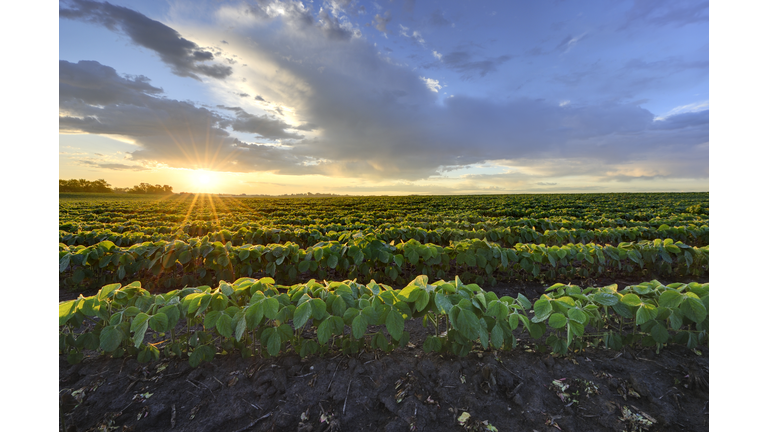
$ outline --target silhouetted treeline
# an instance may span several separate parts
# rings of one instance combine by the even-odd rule
[[[95,181],[90,181],[83,179],[73,179],[67,180],[59,179],[59,192],[84,192],[107,193],[117,192],[122,193],[145,194],[173,194],[172,186],[166,185],[152,185],[148,183],[141,183],[131,188],[113,188],[103,179],[99,179]]]
[[[59,179],[59,192],[94,192],[107,193],[112,192],[111,185],[107,183],[104,179],[99,179],[95,181],[90,181],[83,179],[73,179],[67,180]]]
[[[146,183],[142,183],[126,191],[127,193],[146,194],[172,194],[173,192],[171,186],[167,185],[160,186],[159,184],[153,185]]]

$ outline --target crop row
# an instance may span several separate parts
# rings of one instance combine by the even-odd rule
[[[708,342],[708,284],[672,284],[668,286],[652,281],[618,290],[616,285],[595,288],[556,284],[532,304],[524,295],[500,297],[473,284],[466,285],[457,277],[451,282],[439,281],[429,284],[427,276],[419,276],[399,291],[373,281],[365,285],[352,281],[320,283],[313,280],[288,287],[276,286],[272,278],[241,278],[231,283],[223,282],[215,289],[205,286],[152,295],[137,282],[124,286],[114,284],[105,286],[94,296],[64,302],[59,305],[60,350],[72,364],[82,361],[85,350],[95,350],[112,356],[137,355],[140,362],[156,361],[161,355],[186,359],[194,367],[218,354],[237,351],[245,358],[259,353],[267,357],[293,351],[303,357],[337,351],[350,354],[365,350],[390,351],[409,342],[405,321],[419,318],[431,334],[421,344],[425,352],[441,352],[465,356],[475,349],[514,349],[523,332],[536,341],[546,336],[545,343],[553,353],[566,354],[569,349],[600,345],[614,349],[639,344],[659,349],[668,343],[681,343],[692,349]]]
[[[131,220],[142,217],[158,215],[167,220],[175,218],[174,222],[185,220],[209,220],[238,219],[255,221],[262,218],[287,220],[300,220],[304,223],[323,220],[348,221],[370,221],[372,225],[388,222],[408,220],[440,221],[445,218],[458,221],[479,222],[493,218],[544,218],[563,217],[579,220],[593,220],[602,218],[647,221],[657,218],[707,216],[709,206],[707,193],[685,194],[608,194],[457,196],[363,197],[310,198],[302,199],[258,198],[179,195],[141,200],[113,194],[89,197],[60,195],[60,215],[65,219],[72,217],[82,220],[100,220],[111,221],[121,217]]]
[[[704,246],[709,244],[709,226],[670,227],[663,225],[657,228],[635,227],[608,228],[591,230],[579,229],[570,229],[548,230],[541,232],[529,227],[511,227],[471,230],[440,228],[431,230],[415,227],[395,227],[377,230],[366,230],[320,231],[316,229],[260,227],[242,227],[236,231],[224,229],[216,231],[184,229],[185,227],[173,233],[161,233],[151,228],[140,231],[131,231],[120,233],[109,230],[94,230],[75,233],[59,231],[59,242],[69,245],[82,245],[89,246],[108,240],[119,246],[128,246],[149,241],[170,240],[189,241],[192,237],[205,236],[211,239],[223,242],[231,242],[235,246],[250,244],[265,244],[287,242],[297,243],[303,249],[322,241],[337,241],[344,243],[354,235],[362,235],[373,234],[376,238],[385,242],[404,242],[412,239],[425,243],[447,246],[451,243],[467,239],[488,239],[504,247],[511,247],[518,243],[533,243],[551,246],[567,243],[613,243],[670,238],[694,246]]]
[[[229,218],[224,215],[213,220],[197,220],[186,215],[144,214],[115,216],[99,215],[98,220],[60,216],[60,230],[75,234],[83,231],[108,230],[118,233],[140,231],[150,234],[172,234],[180,231],[191,236],[198,237],[224,229],[238,231],[244,228],[249,231],[260,228],[271,229],[292,229],[301,228],[322,233],[363,230],[374,231],[383,231],[391,229],[421,229],[426,230],[449,229],[472,231],[483,230],[487,231],[504,228],[529,228],[541,232],[548,230],[600,230],[614,228],[654,228],[659,229],[663,226],[698,228],[708,225],[708,218],[680,215],[643,221],[601,218],[591,219],[576,219],[560,217],[542,218],[479,218],[461,219],[449,214],[433,215],[423,218],[417,218],[407,215],[397,219],[384,219],[377,213],[369,216],[357,215],[353,217],[312,218],[308,217],[286,219],[278,216],[241,215],[237,218]]]
[[[107,240],[90,247],[60,245],[59,264],[62,286],[79,289],[130,279],[140,279],[157,288],[208,284],[248,276],[271,276],[284,283],[293,283],[311,278],[323,279],[346,278],[374,279],[401,286],[411,278],[422,274],[434,278],[443,278],[452,274],[459,275],[466,281],[494,284],[499,280],[533,280],[554,281],[559,278],[583,278],[609,274],[614,276],[635,274],[656,275],[702,275],[708,272],[709,247],[693,247],[671,239],[620,243],[616,246],[580,243],[555,246],[519,243],[508,249],[486,240],[462,240],[445,247],[411,240],[399,243],[386,243],[370,235],[354,236],[344,244],[335,241],[318,243],[304,250],[294,243],[234,246],[230,243],[212,242],[205,240],[147,242],[122,249]]]

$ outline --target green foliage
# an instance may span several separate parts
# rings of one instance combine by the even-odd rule
[[[273,284],[274,280],[240,279],[231,284],[222,282],[214,291],[206,285],[152,296],[137,284],[105,286],[94,296],[63,302],[59,305],[60,349],[72,364],[81,361],[83,350],[99,350],[117,357],[130,352],[142,362],[157,360],[163,355],[187,356],[192,366],[210,360],[225,347],[236,347],[245,354],[258,351],[267,356],[275,356],[290,348],[305,356],[340,348],[349,354],[363,348],[388,351],[408,343],[409,335],[404,331],[406,319],[420,319],[435,331],[425,339],[424,352],[448,352],[462,356],[474,349],[513,349],[521,335],[519,324],[532,340],[547,335],[546,342],[556,354],[565,354],[570,348],[602,344],[613,349],[643,341],[660,348],[667,343],[682,343],[691,348],[706,342],[708,331],[708,284],[673,284],[667,287],[654,280],[619,290],[615,285],[598,288],[556,284],[532,304],[524,296],[500,298],[474,284],[465,285],[458,277],[449,282],[439,280],[432,283],[421,275],[399,291],[373,281],[366,286],[351,280],[321,284],[314,281],[286,287]],[[149,341],[168,332],[173,334],[165,354]],[[177,341],[174,335],[182,316],[186,317],[188,336]],[[75,328],[93,317],[98,321],[95,326],[75,337]],[[389,337],[382,332],[368,333],[369,326],[384,325]],[[633,327],[631,337],[622,337],[626,325]],[[309,324],[316,331],[306,331]],[[190,331],[196,325],[203,329]]]

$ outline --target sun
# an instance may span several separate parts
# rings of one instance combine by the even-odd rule
[[[215,186],[216,182],[216,177],[212,172],[203,170],[197,170],[193,172],[192,179],[197,190],[197,192],[210,192],[210,189]]]

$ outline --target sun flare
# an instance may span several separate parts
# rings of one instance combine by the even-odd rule
[[[198,192],[210,192],[211,188],[215,187],[217,182],[216,177],[211,171],[198,170],[193,173],[192,178],[194,185]]]

